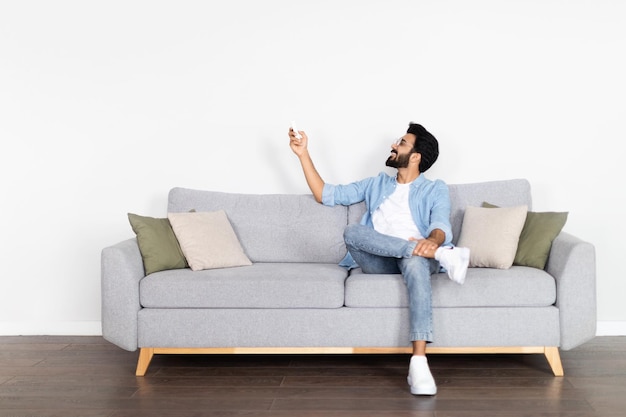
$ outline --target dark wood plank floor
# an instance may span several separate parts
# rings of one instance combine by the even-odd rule
[[[124,351],[97,337],[12,337],[0,337],[0,417],[135,417],[152,416],[179,417],[354,417],[478,417],[493,416],[516,417],[622,417],[626,415],[626,337],[599,337],[581,347],[561,353],[566,377],[554,377],[542,355],[430,355],[429,361],[440,390],[435,397],[415,397],[409,393],[406,378],[409,357],[405,355],[254,355],[156,356],[145,377],[134,377],[137,353]]]

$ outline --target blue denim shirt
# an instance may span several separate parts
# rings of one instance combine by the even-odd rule
[[[452,245],[452,233],[450,221],[451,207],[448,186],[441,180],[430,181],[422,173],[418,178],[412,182],[409,197],[410,209],[415,223],[422,236],[428,237],[434,229],[441,229],[445,234],[445,240],[442,246]],[[388,197],[394,192],[397,184],[396,178],[382,172],[378,176],[365,179],[345,185],[324,184],[322,196],[322,203],[327,206],[356,204],[364,201],[366,205],[366,211],[361,220],[361,224],[373,227],[372,215],[384,201]],[[349,252],[339,265],[349,268],[357,267]]]

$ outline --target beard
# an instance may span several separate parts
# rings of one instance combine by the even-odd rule
[[[406,154],[400,155],[396,152],[394,152],[396,156],[394,160],[393,155],[389,156],[389,157],[386,161],[385,165],[389,167],[396,168],[404,168],[408,167],[409,162],[410,154]]]

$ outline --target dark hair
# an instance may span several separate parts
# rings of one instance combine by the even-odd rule
[[[421,161],[419,167],[419,172],[425,172],[432,166],[437,159],[439,154],[438,143],[437,139],[421,125],[411,122],[409,125],[407,132],[416,136],[415,145],[414,143],[413,151],[421,154]]]

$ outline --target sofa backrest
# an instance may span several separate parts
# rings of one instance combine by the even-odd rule
[[[326,207],[316,202],[311,195],[266,194],[243,194],[196,190],[183,188],[174,188],[169,191],[168,202],[168,212],[209,211],[224,210],[245,252],[252,262],[292,262],[337,263],[347,254],[343,238],[343,231],[347,223],[347,208],[342,206]]]
[[[345,207],[341,206],[327,207],[316,202],[311,195],[279,194],[243,194],[196,190],[176,187],[169,191],[168,212],[213,211],[224,209],[248,257],[254,262],[293,262],[338,263],[347,252],[342,236],[346,224],[359,222],[365,208],[363,203]],[[504,207],[526,205],[531,209],[530,183],[524,178],[497,181],[462,184],[449,184],[451,203],[451,220],[454,244],[458,241],[466,206],[480,206],[485,202]]]

